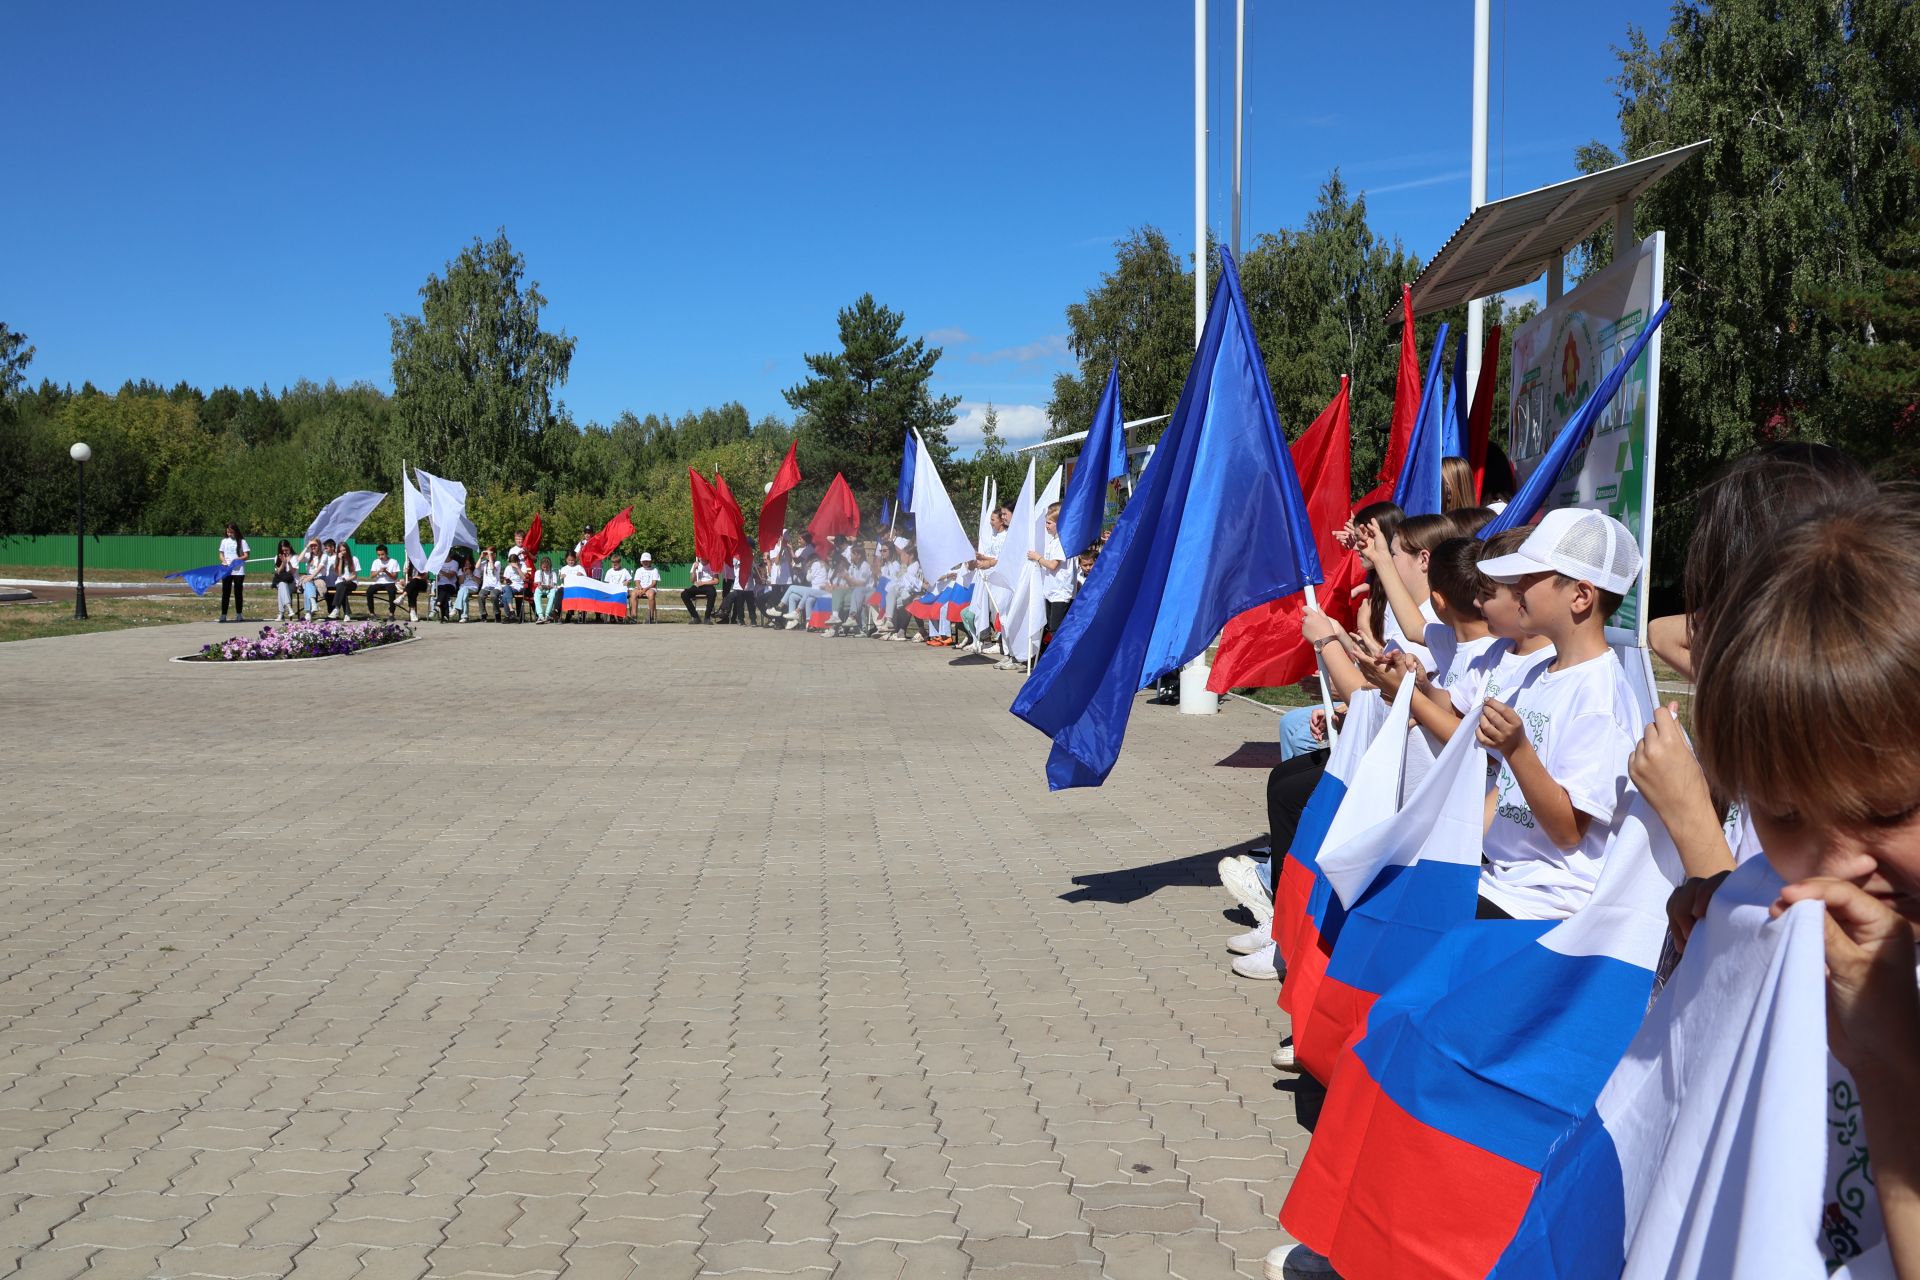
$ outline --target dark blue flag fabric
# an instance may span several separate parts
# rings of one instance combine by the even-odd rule
[[[1617,393],[1626,376],[1639,359],[1670,308],[1671,302],[1663,302],[1645,327],[1601,381],[1588,398],[1565,424],[1510,503],[1478,533],[1483,540],[1510,529],[1530,525],[1538,516],[1576,454],[1584,450],[1594,423]]]
[[[1117,364],[1115,360],[1062,500],[1057,519],[1057,535],[1065,556],[1073,557],[1098,540],[1104,517],[1108,487],[1111,481],[1125,474],[1125,448]]]
[[[903,514],[912,510],[914,479],[917,463],[917,448],[914,432],[908,431],[906,435],[902,462],[897,481],[894,510]]]
[[[1420,405],[1403,465],[1395,487],[1394,500],[1408,516],[1440,513],[1443,508],[1442,492],[1443,422],[1440,370],[1449,326],[1442,324],[1436,336],[1423,387]]]
[[[1232,256],[1222,250],[1222,270],[1199,349],[1166,432],[1076,599],[1013,705],[1013,713],[1054,739],[1047,769],[1049,789],[1100,784],[1116,763],[1135,693],[1202,652],[1230,617],[1323,580],[1312,528],[1251,327]]]
[[[231,566],[216,564],[163,575],[168,579],[179,579],[198,595],[203,595],[214,585],[228,575]]]
[[[1468,424],[1471,396],[1466,384],[1467,356],[1467,335],[1463,332],[1458,338],[1443,415],[1442,456],[1467,458]]]
[[[891,526],[893,518],[893,510],[891,500],[883,497],[882,508],[880,519],[881,523]]]

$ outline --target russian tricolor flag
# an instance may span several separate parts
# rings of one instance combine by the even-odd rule
[[[576,578],[562,585],[561,610],[592,613],[623,618],[627,615],[627,595],[624,589],[589,578]]]
[[[1708,1276],[1766,1280],[1819,1280],[1830,1272],[1821,1245],[1855,1277],[1892,1275],[1886,1238],[1858,1238],[1826,1215],[1826,1202],[1873,1195],[1864,1173],[1845,1174],[1830,1188],[1824,916],[1819,903],[1798,903],[1776,920],[1769,913],[1783,883],[1762,858],[1752,858],[1726,878],[1690,939],[1684,957],[1591,1107],[1553,1149],[1519,1231],[1491,1274],[1498,1280],[1585,1280],[1589,1277]],[[1831,1082],[1837,1100],[1852,1081]]]
[[[906,606],[906,612],[913,617],[928,621],[936,621],[942,618],[951,622],[957,622],[971,598],[971,588],[955,583],[938,591],[926,593]]]
[[[1418,1274],[1484,1277],[1513,1239],[1550,1152],[1592,1103],[1642,1021],[1666,930],[1664,903],[1681,867],[1663,825],[1631,794],[1590,903],[1566,921],[1464,921],[1440,938],[1364,1010],[1362,1035],[1337,1060],[1312,1146],[1281,1215],[1287,1228],[1350,1276]]]
[[[1302,949],[1300,969],[1287,975],[1302,988],[1291,1009],[1296,1059],[1317,1078],[1330,1084],[1340,1054],[1363,1025],[1375,997],[1408,973],[1447,931],[1474,918],[1482,854],[1482,833],[1487,782],[1486,753],[1475,737],[1481,709],[1470,711],[1406,804],[1394,812],[1407,746],[1411,682],[1403,682],[1388,719],[1361,765],[1372,798],[1356,817],[1366,826],[1322,852],[1313,906],[1320,919],[1320,946]]]
[[[1362,690],[1350,698],[1348,714],[1329,753],[1328,764],[1304,808],[1291,845],[1280,867],[1276,886],[1273,936],[1278,946],[1278,956],[1290,969],[1303,936],[1317,935],[1317,923],[1308,917],[1309,902],[1319,875],[1317,857],[1332,823],[1348,794],[1348,780],[1356,776],[1365,753],[1386,715],[1386,705],[1375,690]],[[1283,986],[1280,1003],[1285,1010],[1289,1003]]]
[[[813,596],[808,605],[807,624],[808,628],[824,628],[829,625],[832,615],[832,601],[830,595]]]

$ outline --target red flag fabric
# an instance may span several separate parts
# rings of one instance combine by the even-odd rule
[[[1349,596],[1359,558],[1335,542],[1331,534],[1348,519],[1351,464],[1348,379],[1343,376],[1339,393],[1308,430],[1288,450],[1302,486],[1326,581],[1315,590],[1323,611],[1346,627],[1351,627],[1357,611]],[[1318,670],[1314,652],[1299,632],[1305,604],[1303,593],[1254,607],[1231,620],[1225,629],[1209,678],[1208,689],[1219,694],[1237,686],[1278,687],[1295,683]]]
[[[536,514],[521,541],[521,548],[525,552],[530,565],[532,557],[537,553],[543,535],[543,529],[541,516]]]
[[[797,440],[789,449],[768,490],[759,515],[757,532],[759,548],[763,553],[773,548],[784,530],[788,495],[803,479],[796,458]]]
[[[631,506],[623,510],[586,541],[580,553],[580,562],[590,575],[599,563],[614,551],[624,541],[632,535]]]
[[[861,516],[850,487],[841,473],[836,473],[815,514],[806,527],[816,547],[828,545],[832,537],[840,535],[857,536],[860,530]]]
[[[1410,285],[1403,284],[1403,322],[1400,354],[1388,446],[1379,477],[1380,484],[1386,486],[1389,499],[1404,463],[1419,410],[1422,392],[1422,374],[1418,360],[1417,339]]]
[[[694,529],[695,551],[697,557],[703,561],[717,574],[724,564],[720,534],[719,499],[712,486],[694,468],[688,467]]]
[[[1501,349],[1502,326],[1494,325],[1489,328],[1468,422],[1468,457],[1472,470],[1476,501],[1482,497],[1488,444]]]
[[[729,565],[735,557],[741,557],[751,571],[751,554],[747,548],[743,513],[737,500],[726,483],[722,474],[716,471],[714,482],[722,559],[721,566]]]

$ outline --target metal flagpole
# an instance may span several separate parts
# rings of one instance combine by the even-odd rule
[[[1204,332],[1207,307],[1206,284],[1207,238],[1207,129],[1206,125],[1207,65],[1207,0],[1195,0],[1194,12],[1195,34],[1194,125],[1195,149],[1195,181],[1194,190],[1196,243],[1195,256],[1195,318],[1194,343],[1197,351]]]
[[[1490,0],[1475,0],[1474,25],[1470,213],[1486,202]],[[1482,356],[1484,316],[1480,299],[1468,302],[1466,386],[1456,394],[1470,398],[1478,384]]]
[[[1242,172],[1243,150],[1244,84],[1244,35],[1246,0],[1236,0],[1234,108],[1232,174],[1231,245],[1236,260],[1240,257],[1242,246]]]

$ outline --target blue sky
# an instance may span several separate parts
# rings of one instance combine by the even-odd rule
[[[945,348],[937,385],[964,400],[955,440],[967,452],[990,399],[1014,438],[1038,438],[1052,377],[1066,365],[1064,308],[1095,284],[1128,229],[1152,222],[1192,249],[1192,6],[1179,0],[981,0],[965,6],[853,4],[360,4],[34,5],[10,13],[10,193],[0,200],[0,317],[39,348],[32,376],[112,388],[129,378],[280,387],[302,377],[389,384],[388,314],[415,309],[419,284],[473,237],[504,227],[550,301],[544,321],[580,339],[563,399],[581,422],[742,401],[752,413],[789,415],[780,391],[804,377],[802,354],[834,346],[836,310],[867,290]],[[1372,225],[1429,257],[1466,212],[1472,2],[1308,6],[1249,0],[1247,234],[1299,222],[1332,167],[1368,193]],[[1664,28],[1664,3],[1535,6],[1494,0],[1491,196],[1570,177],[1575,145],[1617,137],[1610,74],[1629,23]],[[1213,226],[1226,229],[1232,0],[1213,0]]]

